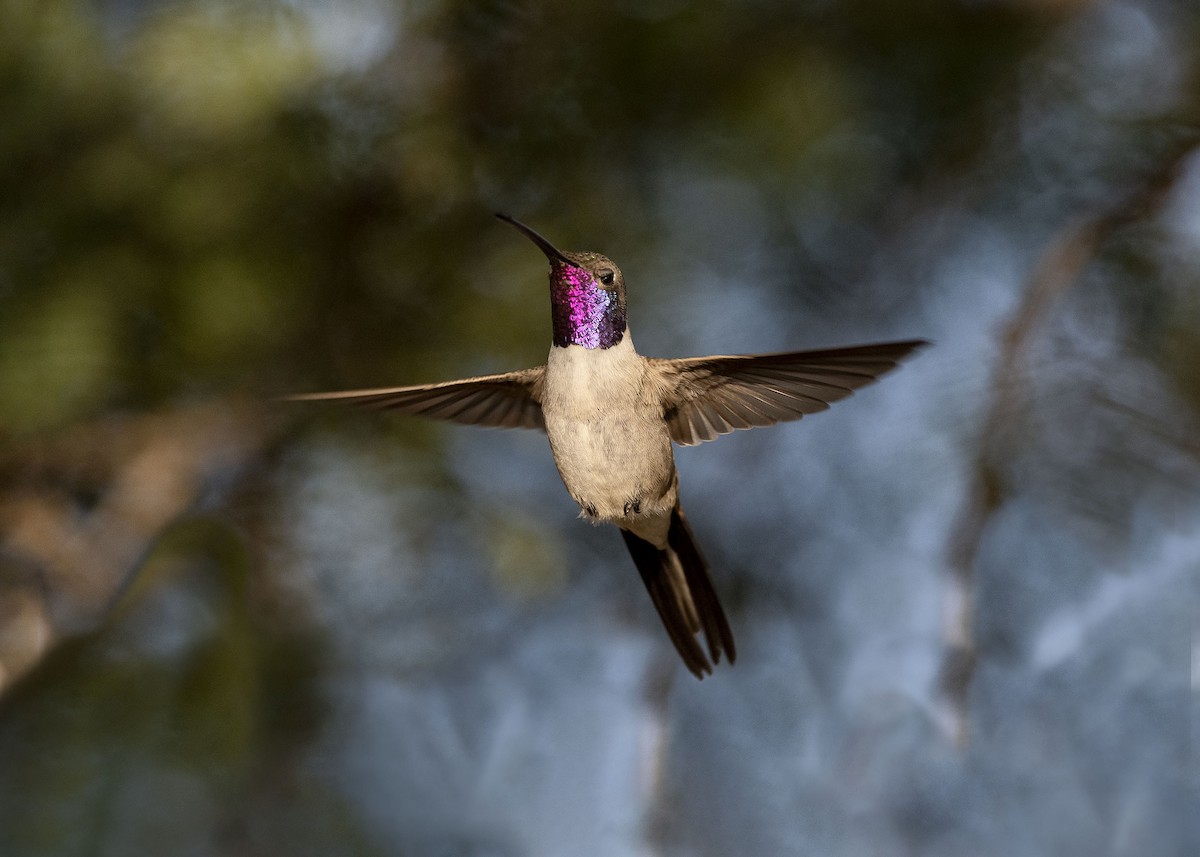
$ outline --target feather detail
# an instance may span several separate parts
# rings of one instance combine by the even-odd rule
[[[380,410],[398,410],[408,414],[485,427],[545,429],[541,401],[545,366],[518,371],[432,384],[323,393],[302,394],[285,397],[289,401],[333,401]]]
[[[663,381],[662,405],[673,441],[684,446],[710,441],[737,429],[761,427],[798,419],[823,410],[896,367],[900,360],[927,342],[922,339],[816,351],[788,352],[770,354],[649,360]]]

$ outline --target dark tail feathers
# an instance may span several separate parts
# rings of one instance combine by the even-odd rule
[[[667,632],[688,669],[699,679],[712,672],[714,664],[719,663],[723,652],[731,664],[736,660],[736,651],[731,630],[708,573],[706,564],[697,547],[681,508],[677,506],[673,513],[668,536],[668,547],[662,550],[624,529],[621,533]],[[708,650],[707,656],[695,637],[702,631]]]

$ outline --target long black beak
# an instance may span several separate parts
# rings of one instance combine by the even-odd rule
[[[499,219],[513,226],[521,232],[540,248],[545,255],[552,261],[557,260],[569,265],[575,264],[538,232],[507,214],[498,212],[494,215]]]

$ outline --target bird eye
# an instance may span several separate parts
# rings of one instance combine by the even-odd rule
[[[602,285],[606,286],[610,286],[614,283],[615,275],[613,271],[609,269],[605,269],[599,272],[599,278]]]

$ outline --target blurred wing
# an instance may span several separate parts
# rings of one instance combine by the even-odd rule
[[[288,401],[336,401],[381,410],[398,410],[405,413],[466,424],[489,427],[545,429],[540,400],[545,367],[537,367],[532,369],[426,385],[296,395],[287,397]]]
[[[826,350],[738,356],[720,356],[654,361],[667,384],[662,403],[673,441],[682,445],[694,445],[736,430],[771,425],[823,410],[892,369],[913,350],[927,343],[923,339]]]

